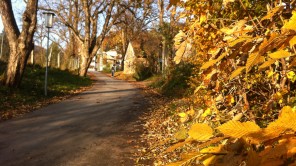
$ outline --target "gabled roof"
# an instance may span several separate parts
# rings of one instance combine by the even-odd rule
[[[125,57],[124,61],[125,60],[126,61],[130,61],[135,59],[136,57],[135,58],[135,53],[132,45],[131,42],[129,42]]]

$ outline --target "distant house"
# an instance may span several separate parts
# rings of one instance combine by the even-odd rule
[[[97,64],[96,66],[97,61],[97,57],[95,55],[92,60],[88,69],[88,71],[96,71],[97,69]]]
[[[128,45],[128,46],[124,60],[124,72],[122,73],[127,74],[133,74],[135,73],[135,69],[136,65],[135,63],[137,58],[136,58],[134,50],[132,45],[131,42]]]
[[[98,71],[102,71],[103,69],[104,68],[109,66],[109,67],[113,65],[113,64],[117,64],[117,67],[119,63],[120,65],[122,60],[122,55],[117,53],[118,52],[114,50],[110,50],[106,52],[103,52],[99,50],[97,55],[98,59],[97,60],[96,67]]]

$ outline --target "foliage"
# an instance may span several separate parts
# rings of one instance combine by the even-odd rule
[[[103,68],[103,72],[106,73],[111,73],[111,64],[107,63],[105,67]]]
[[[271,115],[278,111],[281,106],[288,104],[293,104],[294,100],[290,100],[290,96],[294,94],[293,88],[294,78],[295,33],[294,23],[296,20],[296,12],[292,12],[276,0],[272,5],[268,4],[268,13],[262,14],[256,7],[264,4],[257,4],[252,1],[247,2],[241,1],[215,1],[218,6],[214,7],[210,5],[213,0],[205,3],[193,0],[179,3],[185,8],[184,15],[187,19],[187,27],[175,37],[175,43],[177,51],[174,61],[178,64],[182,59],[197,65],[195,73],[198,77],[193,77],[191,81],[197,98],[196,102],[202,103],[198,99],[207,105],[203,105],[212,109],[214,104],[220,114],[223,112],[227,114],[231,112],[236,114],[241,113],[245,113],[245,118],[258,121],[263,119],[272,120]],[[243,17],[235,13],[241,13],[240,9],[243,9],[248,17]],[[209,94],[210,92],[212,97],[206,98],[199,98],[204,94]],[[255,12],[245,12],[249,9],[256,9]],[[226,20],[226,16],[231,18],[232,21]],[[234,2],[231,7],[228,2]],[[191,13],[195,13],[195,17],[192,17]],[[260,16],[261,19],[255,18]],[[202,63],[201,67],[198,66]]]
[[[151,86],[155,88],[159,88],[161,93],[167,96],[175,97],[179,97],[184,96],[189,94],[186,93],[190,93],[188,81],[190,80],[190,76],[192,75],[193,65],[188,63],[182,63],[175,66],[174,66],[168,70],[169,72],[166,77],[162,77],[154,82]]]
[[[48,95],[46,98],[44,95],[44,83],[45,69],[37,65],[33,66],[29,65],[25,71],[23,80],[20,89],[10,89],[4,86],[0,86],[0,112],[1,120],[10,118],[30,111],[50,102],[58,101],[67,96],[76,92],[79,88],[89,86],[91,82],[90,78],[86,77],[80,77],[69,72],[51,68],[49,69],[48,80]],[[0,73],[4,73],[4,70],[1,70]]]
[[[152,76],[152,70],[151,66],[146,66],[142,63],[136,63],[136,65],[135,69],[136,73],[132,76],[138,81],[142,81]]]
[[[243,123],[233,120],[223,124],[217,128],[224,136],[216,136],[217,138],[209,139],[214,137],[214,132],[208,125],[199,123],[192,125],[188,133],[189,137],[184,141],[188,143],[192,140],[200,142],[198,146],[199,150],[193,153],[185,154],[184,153],[183,160],[178,162],[169,164],[170,165],[190,165],[193,163],[197,163],[205,165],[238,165],[243,162],[247,165],[283,165],[296,162],[296,150],[294,145],[296,140],[295,134],[296,132],[296,122],[295,124],[296,112],[291,107],[287,106],[282,109],[278,119],[271,123],[265,128],[261,128],[254,123],[249,121]],[[290,124],[286,122],[292,122]],[[231,158],[231,161],[227,160]]]
[[[292,145],[295,140],[294,114],[295,100],[295,66],[296,62],[295,55],[295,42],[296,30],[294,25],[296,20],[295,3],[288,1],[276,1],[236,0],[232,1],[222,0],[213,0],[209,1],[199,0],[193,0],[185,1],[175,0],[170,2],[184,10],[180,18],[186,19],[186,26],[174,37],[176,53],[174,60],[177,64],[184,63],[189,63],[193,65],[189,83],[191,88],[195,89],[193,94],[188,100],[187,109],[177,109],[153,130],[160,132],[158,136],[158,149],[167,149],[157,151],[152,146],[151,151],[156,156],[158,165],[162,165],[169,162],[176,161],[173,165],[180,165],[199,164],[208,165],[212,164],[222,165],[231,159],[231,163],[225,165],[239,165],[243,164],[254,165],[286,165],[295,162],[295,149]],[[212,131],[209,127],[217,129]]]

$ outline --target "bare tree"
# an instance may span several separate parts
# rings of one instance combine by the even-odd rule
[[[27,0],[26,8],[22,16],[22,31],[20,31],[17,25],[13,12],[11,0],[0,0],[0,12],[2,20],[9,44],[10,49],[10,53],[8,61],[8,64],[4,79],[4,85],[11,87],[19,87],[21,82],[22,78],[26,65],[27,60],[34,46],[33,42],[33,38],[35,31],[37,20],[37,10],[38,0]]]
[[[66,2],[61,2],[61,0],[58,4],[46,5],[41,8],[46,9],[55,12],[60,22],[61,22],[70,29],[71,33],[69,34],[74,36],[75,40],[73,43],[76,43],[75,48],[78,48],[76,52],[80,57],[80,67],[79,76],[85,76],[92,59],[97,53],[102,44],[105,37],[112,27],[116,22],[118,17],[125,11],[129,3],[125,1],[111,0],[73,0]]]

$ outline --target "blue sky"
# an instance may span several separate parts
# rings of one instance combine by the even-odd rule
[[[25,3],[23,0],[12,0],[12,5],[13,9],[16,19],[17,22],[20,28],[21,20],[21,14],[24,9],[26,4]],[[3,26],[1,16],[0,18],[0,32],[1,34],[3,30]]]

